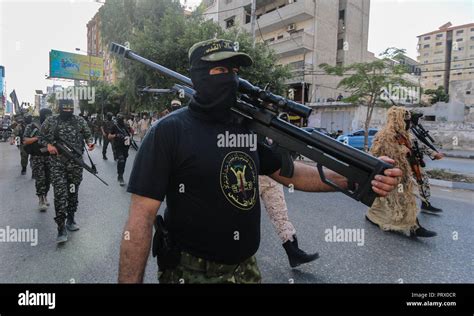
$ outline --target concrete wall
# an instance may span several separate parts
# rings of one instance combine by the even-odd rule
[[[464,121],[465,117],[465,107],[463,103],[454,101],[450,101],[449,103],[439,102],[429,107],[412,108],[422,113],[426,116],[435,116],[436,122],[460,122]]]
[[[450,101],[460,102],[468,106],[474,106],[474,80],[457,80],[455,81],[450,81],[450,85],[449,90]]]
[[[423,121],[422,124],[430,133],[435,140],[437,145],[444,150],[474,150],[474,123],[470,122],[465,123],[461,122],[429,122]]]

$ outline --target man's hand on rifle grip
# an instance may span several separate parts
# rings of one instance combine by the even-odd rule
[[[402,171],[398,168],[392,168],[384,170],[384,175],[377,175],[373,181],[371,182],[372,186],[372,190],[380,196],[384,197],[388,195],[392,191],[395,189],[400,182],[400,178],[402,175]],[[396,162],[394,160],[386,156],[382,156],[378,158],[392,165]]]
[[[52,155],[56,155],[58,154],[58,150],[57,149],[54,145],[48,144],[47,147],[48,152]]]

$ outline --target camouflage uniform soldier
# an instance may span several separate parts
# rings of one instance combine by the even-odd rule
[[[92,134],[85,120],[77,116],[73,115],[73,104],[67,100],[61,100],[59,104],[59,115],[50,117],[42,124],[42,133],[45,137],[40,141],[49,148],[48,150],[51,155],[51,179],[54,190],[54,199],[56,215],[55,220],[58,226],[58,233],[57,242],[60,243],[67,241],[67,230],[72,231],[78,230],[79,228],[75,221],[75,212],[77,211],[79,186],[82,180],[82,167],[78,166],[74,161],[66,160],[58,151],[54,144],[60,137],[78,150],[82,152],[84,148],[84,139],[88,145],[88,150],[94,150]]]
[[[31,161],[33,177],[35,179],[36,193],[39,199],[39,204],[38,209],[41,211],[46,211],[49,204],[47,197],[50,185],[50,159],[49,154],[46,150],[46,155],[38,151],[31,154]],[[25,145],[31,145],[38,141],[38,134],[41,128],[39,124],[32,122],[26,128],[24,134],[24,141]],[[50,109],[40,109],[40,123],[42,124],[52,113]]]
[[[267,176],[259,176],[259,188],[260,196],[270,219],[283,243],[283,246],[288,256],[289,262],[291,267],[295,267],[301,264],[313,261],[319,257],[319,253],[312,254],[308,254],[299,248],[296,236],[296,231],[293,225],[289,220],[288,215],[288,210],[283,191],[283,186]]]
[[[21,165],[21,175],[25,175],[26,174],[26,170],[28,163],[28,153],[25,152],[23,142],[23,137],[26,126],[26,125],[31,123],[32,119],[31,115],[27,114],[26,114],[24,118],[20,116],[16,119],[17,123],[17,124],[13,131],[13,136],[15,139],[18,137],[18,141],[17,145],[20,151]]]
[[[430,196],[431,198],[429,179],[428,175],[425,169],[420,167],[422,178],[422,183],[418,184],[418,188],[420,196],[422,200],[421,209],[422,212],[434,214],[438,214],[442,212],[442,209],[434,207],[430,202]],[[424,155],[428,155],[432,160],[439,160],[444,158],[444,154],[437,152],[433,150],[424,144],[422,142],[419,146],[421,151]]]

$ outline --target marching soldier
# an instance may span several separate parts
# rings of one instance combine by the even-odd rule
[[[259,188],[260,196],[270,219],[275,228],[285,250],[287,254],[290,266],[293,268],[305,263],[311,262],[319,258],[319,253],[309,254],[299,248],[295,229],[288,217],[288,210],[283,191],[283,186],[269,177],[265,176],[259,176]]]
[[[80,229],[75,220],[75,215],[78,205],[78,196],[79,186],[82,180],[82,175],[83,169],[72,160],[68,160],[58,152],[58,149],[54,146],[56,142],[62,139],[76,148],[79,152],[83,152],[84,148],[84,140],[87,144],[89,152],[94,149],[93,139],[92,134],[85,120],[77,116],[73,115],[73,103],[69,100],[59,100],[59,115],[48,117],[42,125],[42,132],[44,139],[40,137],[40,142],[47,147],[51,157],[51,179],[54,190],[54,201],[56,216],[54,219],[58,227],[57,243],[62,243],[67,241],[68,235],[67,230],[72,231],[76,231]]]
[[[420,167],[421,174],[422,178],[422,183],[418,183],[418,189],[422,200],[421,209],[422,212],[433,214],[437,214],[442,213],[442,209],[433,206],[430,201],[431,195],[429,180],[428,174],[426,172],[425,168]],[[439,160],[444,158],[444,154],[433,150],[421,142],[420,147],[421,153],[427,155],[433,160]]]
[[[125,185],[123,177],[124,172],[129,149],[132,139],[131,140],[132,131],[129,125],[125,123],[123,114],[119,113],[117,116],[117,122],[111,127],[110,132],[108,136],[109,141],[113,142],[115,149],[117,157],[117,165],[118,181],[121,187]]]
[[[23,137],[26,125],[32,123],[32,118],[30,114],[25,114],[24,116],[20,114],[17,116],[16,123],[17,123],[13,131],[13,136],[12,141],[15,140],[20,151],[21,174],[21,175],[25,175],[27,171],[28,159],[28,153],[24,150]]]
[[[108,135],[113,125],[113,114],[109,111],[106,115],[106,120],[103,121],[101,126],[101,130],[103,137],[103,146],[102,150],[103,160],[107,160],[107,149],[109,142]],[[113,146],[111,143],[112,150],[114,150]],[[115,157],[115,152],[114,154],[114,159]]]
[[[47,196],[50,186],[50,158],[47,150],[42,152],[38,143],[39,136],[38,134],[42,126],[35,122],[32,122],[26,126],[24,134],[24,145],[34,146],[35,142],[38,146],[32,152],[30,162],[31,162],[33,178],[35,179],[36,194],[39,200],[39,204],[38,209],[43,212],[47,210],[49,203],[47,200]],[[40,124],[44,122],[46,118],[52,115],[51,110],[45,108],[40,110]]]

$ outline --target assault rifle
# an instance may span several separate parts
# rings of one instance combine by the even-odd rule
[[[293,164],[292,153],[299,153],[317,163],[317,167],[322,181],[337,190],[370,207],[377,195],[373,192],[371,182],[376,175],[383,174],[384,170],[393,166],[364,152],[337,141],[318,132],[309,133],[279,118],[278,114],[268,109],[265,105],[273,105],[286,112],[290,112],[305,118],[309,117],[311,108],[254,86],[249,82],[240,78],[239,89],[240,95],[236,105],[231,109],[237,118],[250,130],[258,134],[262,140],[266,138],[273,140],[271,145],[263,141],[258,144],[269,147],[281,155],[282,163],[280,175],[290,178],[293,174]],[[173,89],[178,92],[179,97],[192,97],[195,92],[192,88],[193,84],[189,78],[183,75],[151,61],[139,55],[122,45],[112,43],[109,50],[118,56],[140,62],[158,71],[162,74],[175,79],[182,83],[174,85]],[[323,166],[347,178],[349,185],[348,189],[341,188],[325,176]]]
[[[121,134],[125,137],[129,137],[130,145],[135,151],[138,151],[139,147],[138,146],[134,140],[132,135],[128,132],[127,128],[123,129],[115,122],[113,122],[119,133]]]

